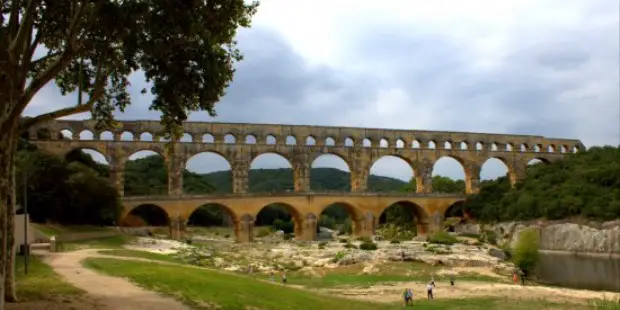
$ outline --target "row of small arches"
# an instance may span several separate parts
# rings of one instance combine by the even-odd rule
[[[431,141],[424,145],[415,139],[408,147],[403,139],[397,139],[392,147],[386,138],[379,140],[379,148],[386,148],[390,147],[401,148],[428,149],[446,149],[471,150],[467,142],[443,142],[443,148],[439,142]],[[545,147],[541,145],[534,145],[531,150],[526,144],[520,144],[517,149],[510,143],[505,144],[495,143],[491,143],[487,150],[494,151],[516,151],[525,152],[529,150],[534,152],[565,153],[571,152],[575,153],[579,150],[577,146],[570,147],[566,145],[560,145],[559,147],[552,145]],[[150,142],[154,141],[153,135],[148,132],[143,132],[139,136],[135,136],[131,132],[125,131],[120,136],[120,141],[145,141]],[[215,137],[211,134],[205,134],[200,137],[200,141],[196,141],[190,134],[185,133],[179,141],[183,143],[216,143]],[[107,141],[115,141],[114,136],[109,130],[101,133],[98,140]],[[79,134],[79,140],[94,140],[94,136],[91,131],[85,130]],[[236,144],[238,139],[233,134],[226,134],[223,139],[225,144]],[[299,145],[296,137],[290,135],[285,137],[284,144],[292,146]],[[246,144],[257,144],[258,141],[256,135],[246,135],[243,141]],[[278,144],[277,138],[273,135],[266,135],[264,144],[270,145],[274,145]],[[337,146],[336,140],[332,137],[328,137],[323,141],[323,145],[328,146]],[[305,140],[305,145],[312,146],[317,144],[317,139],[312,136],[307,136]],[[351,138],[345,138],[343,146],[347,147],[351,147],[355,146],[355,141]],[[63,137],[69,139],[73,139],[73,134],[67,129],[60,131]],[[370,139],[366,138],[362,142],[362,147],[372,147],[373,143]],[[485,145],[481,142],[475,143],[475,150],[480,151],[485,150]],[[158,137],[159,142],[166,142],[169,140],[163,137]]]

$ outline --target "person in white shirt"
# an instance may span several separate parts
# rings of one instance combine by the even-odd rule
[[[429,300],[430,300],[434,299],[433,292],[433,287],[434,287],[432,283],[430,281],[427,286],[427,296]]]

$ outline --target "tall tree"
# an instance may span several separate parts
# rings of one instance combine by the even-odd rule
[[[12,187],[11,173],[14,162],[15,145],[20,134],[35,125],[58,118],[89,111],[100,127],[112,125],[113,112],[118,109],[122,112],[131,101],[128,91],[130,73],[139,70],[143,71],[154,98],[150,108],[162,112],[161,120],[170,135],[179,136],[179,126],[192,111],[204,110],[215,116],[213,107],[223,94],[234,75],[234,63],[242,58],[234,39],[238,27],[248,27],[257,7],[257,2],[247,3],[242,0],[29,0],[1,0],[0,5],[0,130],[0,228],[2,254],[0,258],[0,294],[4,296],[5,278],[11,287],[12,277],[6,278],[6,270],[13,268],[11,260],[7,263],[6,243],[13,239],[12,231],[7,230],[7,220],[12,222],[13,212],[6,204]],[[79,90],[78,98],[85,92],[88,98],[74,105],[26,119],[19,118],[37,92],[53,79],[63,95]],[[4,309],[4,302],[0,297],[0,309]],[[13,292],[9,292],[8,296],[15,297]]]

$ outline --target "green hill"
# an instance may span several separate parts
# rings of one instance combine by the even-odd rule
[[[167,187],[167,176],[162,157],[156,156],[150,156],[128,162],[125,173],[125,195],[134,195],[165,194]],[[232,193],[232,174],[230,170],[214,172],[205,174],[198,174],[185,170],[183,174],[184,178],[184,192],[190,194],[223,193]],[[280,168],[278,169],[251,169],[249,175],[249,192],[276,192],[293,191],[293,171],[289,168]],[[350,173],[334,168],[312,168],[310,175],[311,191],[350,191]],[[369,190],[375,192],[389,192],[402,191],[407,183],[394,178],[370,175],[368,181]]]

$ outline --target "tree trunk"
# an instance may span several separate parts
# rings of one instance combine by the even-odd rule
[[[0,132],[0,297],[5,295],[6,264],[8,239],[14,235],[7,232],[7,210],[12,207],[8,205],[8,200],[11,180],[12,152],[12,136],[16,126],[12,126],[12,130],[5,132]],[[0,310],[5,308],[4,298],[0,298]],[[4,122],[0,122],[0,128],[6,120],[5,119]]]
[[[9,165],[10,181],[8,191],[11,198],[10,201],[10,205],[7,205],[6,211],[6,250],[7,248],[5,267],[5,291],[4,298],[6,302],[16,302],[18,301],[16,293],[15,280],[15,259],[16,255],[15,250],[15,240],[14,236],[15,228],[15,212],[17,201],[15,175],[15,160],[17,149],[17,135],[13,133],[13,137],[9,137],[10,144]]]

